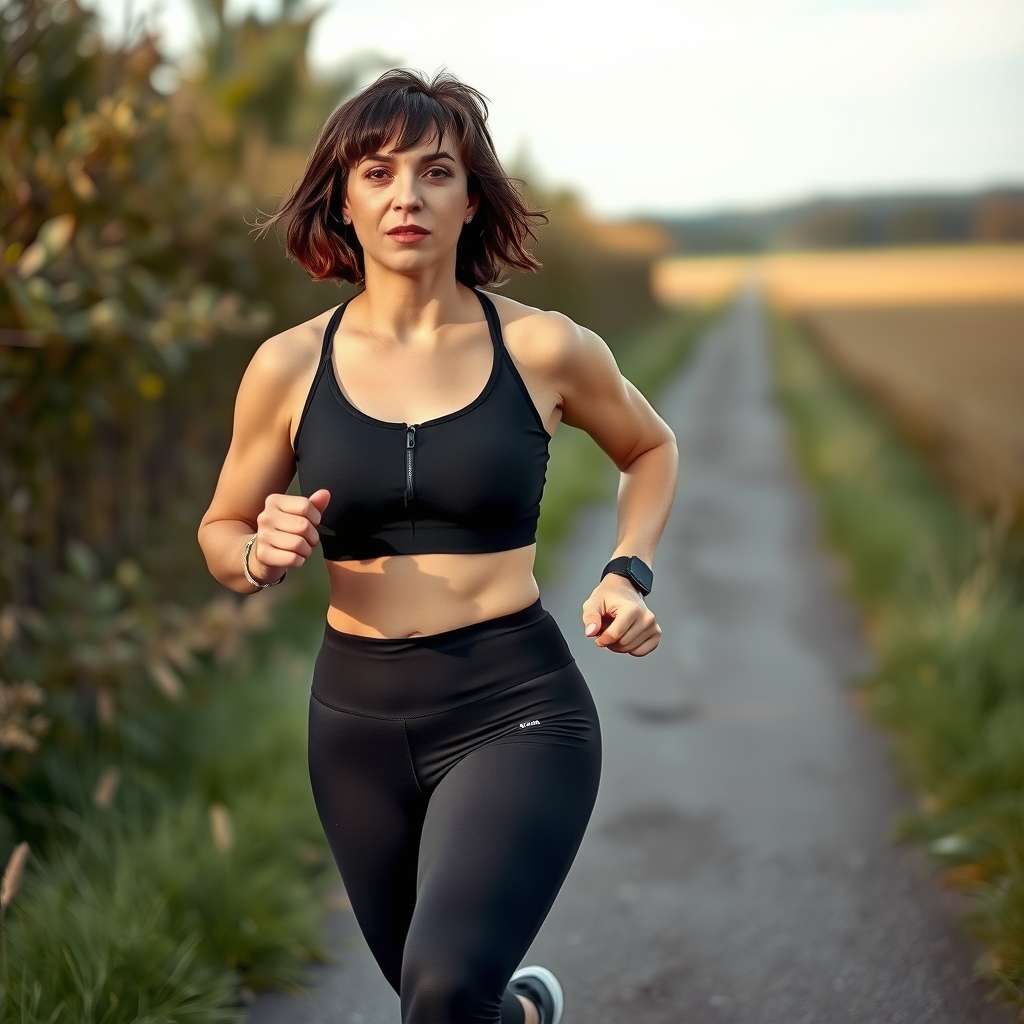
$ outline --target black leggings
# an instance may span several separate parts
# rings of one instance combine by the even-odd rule
[[[403,1024],[523,1024],[523,1006],[505,988],[547,914],[577,852],[597,795],[601,756],[599,723],[592,698],[557,626],[538,601],[522,611],[437,634],[403,639],[364,638],[327,627],[314,671],[309,723],[309,767],[318,812],[362,932],[388,981],[400,995]]]

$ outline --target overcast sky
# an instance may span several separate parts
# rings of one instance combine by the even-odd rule
[[[1024,183],[1024,0],[618,0],[334,0],[316,26],[310,58],[323,69],[367,50],[430,73],[443,65],[488,95],[498,152],[507,161],[524,146],[547,182],[575,186],[597,211],[607,214],[690,212],[737,206],[750,207],[814,195],[974,187],[1000,183]],[[189,0],[135,0],[135,9],[151,4],[169,51],[185,51],[196,34]],[[125,0],[95,0],[114,32]],[[275,0],[228,0],[230,10],[267,9]]]

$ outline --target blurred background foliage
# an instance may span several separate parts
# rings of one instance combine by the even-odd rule
[[[208,575],[194,538],[229,440],[234,394],[245,365],[262,339],[341,300],[345,289],[308,281],[275,237],[255,240],[251,227],[299,174],[319,125],[376,62],[358,59],[327,79],[312,77],[304,57],[314,15],[299,14],[291,3],[270,20],[228,20],[218,0],[202,6],[203,46],[178,66],[165,64],[155,40],[131,25],[118,46],[101,39],[95,17],[72,0],[3,0],[0,11],[0,859],[25,839],[33,849],[28,875],[7,917],[0,1021],[212,1021],[232,1017],[249,987],[295,983],[303,960],[318,954],[318,899],[329,861],[309,795],[303,756],[306,670],[326,600],[322,571],[301,573],[278,591],[243,599],[224,593]],[[643,365],[659,367],[685,350],[649,294],[650,263],[669,246],[664,230],[647,225],[604,225],[589,217],[571,193],[537,194],[552,220],[536,246],[545,271],[507,282],[506,292],[546,308],[559,308],[624,351],[638,332],[648,331]]]

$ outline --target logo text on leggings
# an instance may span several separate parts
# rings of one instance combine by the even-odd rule
[[[531,722],[520,723],[518,728],[523,729],[541,724],[539,720],[529,721]]]

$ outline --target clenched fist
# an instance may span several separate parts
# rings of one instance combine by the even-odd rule
[[[290,568],[301,566],[310,555],[314,546],[319,542],[319,535],[316,528],[330,499],[330,491],[321,488],[309,497],[283,494],[272,494],[267,497],[264,508],[257,518],[257,534],[250,556],[250,571],[260,583],[269,583],[280,578]]]
[[[653,613],[647,606],[643,598],[626,578],[610,573],[604,577],[583,606],[582,615],[586,635],[595,639],[596,644],[617,653],[626,653],[638,658],[647,654],[658,646],[662,633]]]

